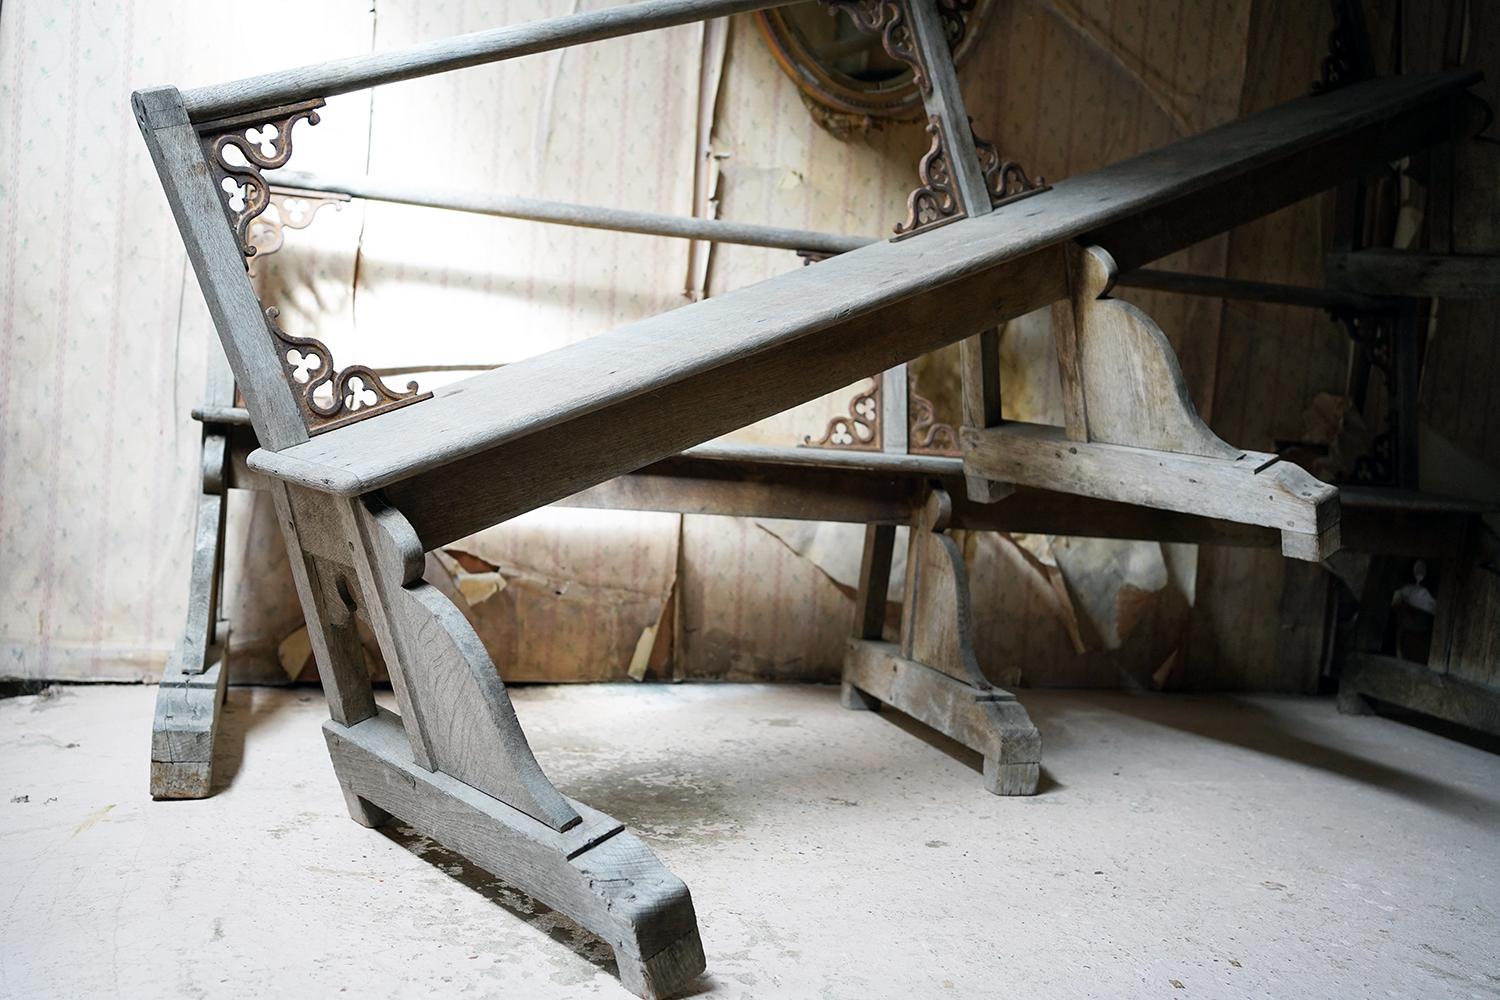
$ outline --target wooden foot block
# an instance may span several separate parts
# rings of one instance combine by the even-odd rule
[[[623,986],[644,998],[665,998],[689,986],[706,967],[690,894],[685,884],[662,865],[650,850],[617,821],[581,803],[569,800],[583,819],[560,833],[506,804],[442,772],[428,772],[415,764],[401,719],[383,709],[375,716],[348,728],[330,720],[323,727],[337,776],[346,796],[369,818],[371,808],[388,813],[597,934],[614,948]]]
[[[1036,792],[1042,740],[1024,707],[1009,693],[998,689],[981,689],[921,663],[902,657],[896,645],[874,640],[850,639],[844,666],[844,687],[853,688],[899,710],[980,753],[984,758],[984,788],[997,795],[1030,795]]]
[[[1343,670],[1339,698],[1341,711],[1348,698],[1370,698],[1443,719],[1500,737],[1500,689],[1435,672],[1425,666],[1386,655],[1356,652],[1349,655]]]
[[[1374,714],[1374,710],[1369,701],[1348,683],[1341,683],[1336,698],[1336,707],[1340,714],[1361,716]]]
[[[995,795],[1035,795],[1039,783],[1040,769],[1039,763],[1001,763],[993,758],[985,757],[983,768],[983,781],[985,789]]]
[[[152,735],[150,791],[154,799],[190,799],[208,797],[211,788],[214,748],[228,673],[222,659],[200,674],[185,674],[170,665],[159,686]]]
[[[867,694],[846,681],[841,685],[840,702],[843,707],[850,710],[878,711],[880,704],[879,700]]]

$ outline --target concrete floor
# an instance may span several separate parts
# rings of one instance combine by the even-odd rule
[[[1005,800],[982,793],[976,757],[907,721],[840,710],[834,688],[746,686],[520,688],[514,696],[539,758],[561,789],[629,823],[692,888],[710,966],[696,995],[727,998],[1136,997],[1500,997],[1500,756],[1385,719],[1340,717],[1325,700],[1027,692],[1045,741],[1042,794]],[[154,688],[66,687],[0,704],[0,997],[515,997],[623,997],[607,949],[566,921],[411,834],[367,831],[347,819],[320,736],[321,696],[308,690],[233,689],[228,700],[220,793],[206,801],[155,804],[147,797],[147,748]]]

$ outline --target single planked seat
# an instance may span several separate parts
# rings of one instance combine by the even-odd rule
[[[423,542],[430,547],[584,489],[903,360],[1063,298],[1068,292],[1063,253],[1068,242],[1104,245],[1121,268],[1133,268],[1317,191],[1358,169],[1375,167],[1402,152],[1452,134],[1472,72],[1455,72],[1372,81],[1295,101],[1056,185],[1052,190],[906,241],[870,245],[817,265],[609,331],[585,341],[452,384],[424,402],[341,427],[277,452],[258,450],[248,462],[254,470],[316,491],[347,496],[394,489]],[[445,475],[445,497],[420,477],[463,461],[467,492]],[[523,479],[473,474],[531,455],[534,473]],[[538,467],[533,457],[546,451],[555,459]]]

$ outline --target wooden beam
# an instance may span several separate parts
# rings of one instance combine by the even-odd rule
[[[649,849],[616,820],[572,799],[568,801],[584,819],[565,832],[557,831],[449,775],[416,766],[400,720],[383,708],[377,715],[349,727],[330,720],[323,727],[335,771],[346,795],[362,813],[377,820],[392,815],[598,935],[614,950],[623,986],[640,997],[672,996],[700,974],[706,965],[688,888],[659,862]]]
[[[204,122],[469,67],[516,58],[576,45],[739,13],[788,5],[797,0],[643,0],[626,4],[476,32],[394,50],[361,55],[188,90],[182,94],[191,122]]]
[[[1449,674],[1441,674],[1422,665],[1381,654],[1355,652],[1347,658],[1340,680],[1340,699],[1345,702],[1355,695],[1376,700],[1453,722],[1500,737],[1500,689],[1471,682]]]
[[[1047,489],[1270,527],[1282,532],[1284,554],[1298,558],[1318,560],[1337,548],[1339,513],[1338,490],[1313,478],[1308,472],[1271,454],[1247,452],[1236,458],[1209,457],[1069,439],[1061,427],[1013,422],[988,430],[965,428],[962,433],[965,467],[974,474]]]
[[[1427,251],[1373,248],[1327,255],[1326,269],[1329,282],[1342,289],[1372,295],[1466,299],[1500,299],[1500,255],[1432,253]]]
[[[1455,73],[1377,81],[1283,106],[1088,175],[1068,179],[1048,192],[898,243],[881,243],[441,388],[430,400],[335,430],[278,453],[256,452],[251,468],[319,490],[348,495],[386,488],[430,547],[540,506],[1056,300],[1067,293],[1060,258],[1066,241],[1116,239],[1126,262],[1164,253],[1309,194],[1364,166],[1437,140],[1454,127],[1449,113],[1475,75]]]
[[[986,790],[1002,795],[1034,795],[1039,778],[1041,739],[1027,712],[1009,692],[994,688],[981,689],[924,664],[902,657],[895,644],[851,637],[847,649],[843,675],[844,683],[901,711],[983,755]]]
[[[1253,301],[1321,309],[1346,309],[1359,312],[1388,311],[1396,307],[1389,299],[1338,289],[1308,287],[1145,268],[1140,268],[1119,275],[1115,287],[1126,287],[1232,300]]]

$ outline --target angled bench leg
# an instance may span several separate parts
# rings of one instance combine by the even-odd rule
[[[880,640],[894,529],[888,526],[868,525],[855,636],[850,639],[843,672],[843,704],[849,708],[868,708],[887,703],[983,755],[985,789],[997,795],[1034,795],[1039,781],[1041,738],[1024,707],[1009,692],[993,687],[980,669],[973,648],[968,578],[962,552],[947,531],[952,504],[944,491],[934,488],[914,519],[909,542],[900,644]]]
[[[207,428],[203,436],[202,465],[203,491],[198,503],[186,627],[166,666],[158,688],[151,740],[150,792],[154,799],[205,798],[211,790],[215,740],[227,682],[228,623],[218,618],[224,547],[226,434]]]
[[[214,749],[227,680],[228,622],[217,619],[216,596],[222,574],[224,495],[205,495],[199,500],[186,629],[166,665],[158,689],[152,728],[150,790],[153,799],[203,798],[210,794],[213,773]]]
[[[274,493],[331,714],[324,730],[334,768],[354,820],[370,827],[395,817],[582,925],[612,945],[623,985],[643,998],[666,997],[690,984],[706,966],[688,888],[619,822],[559,793],[537,765],[494,665],[465,618],[441,593],[421,579],[424,553],[411,526],[400,513],[371,498],[344,500],[276,485]],[[363,614],[381,645],[401,715],[376,707],[354,627],[355,612]]]

